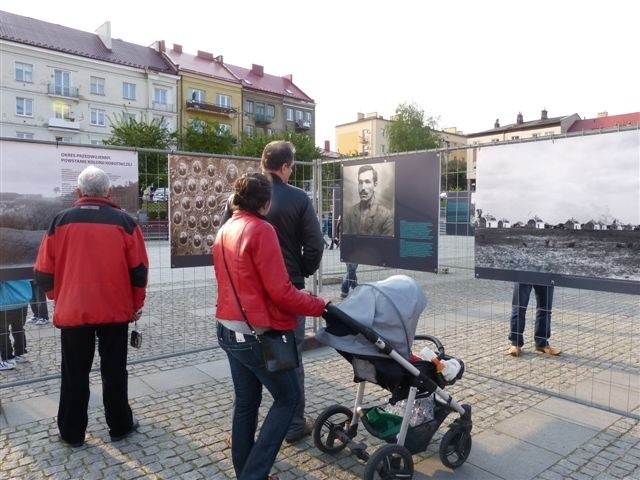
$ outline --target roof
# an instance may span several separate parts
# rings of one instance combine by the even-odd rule
[[[636,126],[640,125],[640,112],[633,113],[630,113],[618,115],[606,116],[588,119],[578,120],[568,129],[568,132],[575,132],[595,130],[628,126]]]
[[[272,93],[281,96],[288,97],[295,100],[315,103],[313,99],[311,98],[293,83],[290,75],[284,76],[277,76],[265,73],[262,66],[258,65],[254,65],[252,69],[248,69],[224,63],[225,65],[236,77],[242,81],[243,88]]]
[[[187,71],[209,76],[223,80],[240,84],[241,82],[224,64],[218,60],[205,58],[201,56],[180,52],[167,48],[164,53],[177,67],[180,71]]]
[[[3,11],[0,11],[0,39],[93,59],[111,63],[139,68],[147,68],[154,71],[172,74],[176,73],[173,67],[163,60],[160,54],[150,47],[146,47],[116,39],[112,39],[112,45],[110,50],[105,46],[97,34],[83,31]]]
[[[548,126],[561,124],[559,123],[567,116],[561,116],[545,119],[538,119],[521,123],[515,123],[479,132],[468,134],[467,137],[483,136],[502,133],[531,129],[542,128]]]

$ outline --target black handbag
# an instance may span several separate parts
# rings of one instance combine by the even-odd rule
[[[255,330],[249,322],[247,318],[234,285],[231,279],[224,249],[224,237],[222,237],[222,253],[229,280],[240,310],[244,319],[252,333],[256,338],[261,347],[265,368],[268,372],[273,373],[293,369],[299,367],[299,357],[295,339],[295,334],[294,330],[269,330],[262,334],[257,334]]]

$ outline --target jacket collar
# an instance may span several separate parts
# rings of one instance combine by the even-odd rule
[[[83,196],[77,199],[73,204],[73,206],[92,205],[98,205],[109,206],[120,210],[122,208],[118,204],[108,198],[102,197]]]

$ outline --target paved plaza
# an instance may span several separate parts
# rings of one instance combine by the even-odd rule
[[[444,342],[447,352],[464,360],[468,370],[463,378],[448,390],[458,402],[473,405],[473,447],[468,461],[455,472],[443,466],[438,455],[439,441],[456,414],[449,415],[425,452],[414,456],[416,478],[457,479],[640,479],[640,394],[639,365],[640,313],[638,297],[556,288],[552,343],[564,350],[558,358],[533,353],[529,321],[523,358],[506,356],[511,284],[474,279],[463,246],[452,242],[447,274],[412,274],[423,285],[429,301],[416,332],[434,334]],[[129,383],[132,408],[141,425],[139,431],[121,442],[111,443],[105,426],[99,373],[93,373],[86,446],[74,450],[58,442],[55,419],[59,392],[59,333],[52,327],[27,326],[30,361],[0,375],[1,414],[0,419],[0,479],[150,478],[155,479],[233,479],[230,452],[224,441],[231,424],[232,386],[224,353],[215,345],[213,317],[215,298],[211,269],[170,270],[166,245],[150,249],[153,270],[145,316],[139,325],[144,337],[142,349],[130,351]],[[305,352],[308,414],[315,416],[332,404],[353,405],[356,389],[351,366],[331,348],[323,347]],[[319,451],[309,437],[294,445],[284,444],[273,470],[282,479],[358,479],[364,471],[363,463],[345,451],[332,456]],[[342,265],[333,250],[324,257],[323,289],[337,293]],[[361,281],[378,280],[397,272],[361,266],[358,272]],[[387,401],[388,392],[369,384],[365,398],[371,404]],[[357,437],[372,453],[383,443],[362,429]],[[309,335],[313,333],[313,322],[309,320]],[[267,393],[262,404],[271,402]]]

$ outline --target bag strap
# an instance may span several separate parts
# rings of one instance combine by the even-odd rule
[[[253,335],[259,338],[255,330],[249,322],[247,318],[246,314],[240,302],[240,300],[230,275],[230,271],[226,259],[224,244],[224,232],[222,232],[221,239],[221,244],[223,260],[225,265],[226,272],[234,294],[240,310],[245,322],[246,322]]]

